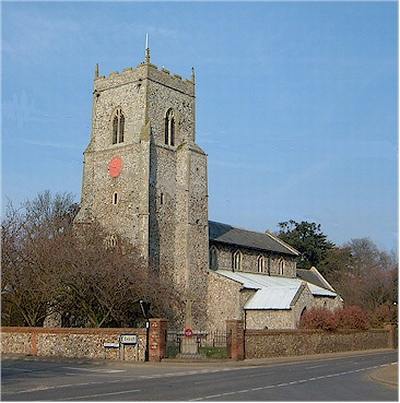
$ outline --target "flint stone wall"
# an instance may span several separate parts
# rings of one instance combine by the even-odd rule
[[[282,254],[279,254],[271,252],[263,252],[243,247],[239,247],[230,245],[226,245],[215,241],[211,241],[209,246],[213,246],[216,248],[217,260],[217,269],[222,270],[232,270],[232,255],[238,250],[240,250],[242,254],[241,268],[237,271],[252,273],[258,273],[258,265],[257,260],[259,256],[263,256],[265,260],[264,274],[279,275],[279,263],[280,259],[283,259],[285,263],[283,274],[284,277],[296,278],[296,261],[294,257]]]
[[[106,329],[45,328],[19,327],[3,327],[1,330],[1,350],[2,354],[17,354],[77,358],[102,359],[138,361],[144,361],[146,337],[146,333],[144,329],[123,328],[113,329],[112,328]],[[135,347],[126,345],[119,350],[117,348],[107,349],[102,345],[105,343],[117,343],[120,334],[138,334],[138,343]]]
[[[245,335],[245,346],[246,358],[263,358],[285,356],[305,355],[327,353],[373,349],[389,348],[389,331],[381,329],[372,329],[365,331],[351,330],[331,332],[327,332],[314,330],[246,330]]]

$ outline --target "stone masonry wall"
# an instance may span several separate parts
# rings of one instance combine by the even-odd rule
[[[289,330],[285,331],[271,330],[246,330],[245,335],[245,346],[246,358],[262,358],[314,354],[373,349],[390,348],[389,343],[389,332],[386,330],[377,330],[374,329],[365,331],[351,330],[345,331],[329,332],[310,330]]]
[[[343,307],[343,300],[338,296],[334,298],[318,296],[314,296],[313,307],[320,308],[325,308],[331,310],[339,309]]]
[[[240,294],[241,284],[225,278],[213,272],[208,272],[208,287],[207,310],[208,317],[207,330],[212,331],[216,330],[220,331],[225,329],[225,321],[228,319],[242,319],[243,313],[241,307]]]
[[[280,259],[284,259],[285,265],[283,275],[286,277],[296,277],[296,263],[294,258],[289,256],[263,252],[240,247],[236,247],[219,243],[213,242],[209,245],[214,245],[217,250],[217,255],[218,269],[223,270],[232,270],[232,256],[235,251],[240,250],[242,254],[242,266],[240,271],[254,273],[258,273],[257,257],[261,255],[265,258],[265,274],[279,275],[279,263]]]
[[[246,329],[294,329],[293,316],[291,310],[247,310],[246,315]]]
[[[3,355],[9,353],[30,355],[67,357],[97,359],[107,359],[116,360],[120,359],[134,361],[144,361],[146,337],[146,333],[144,329],[120,328],[122,329],[101,329],[45,328],[13,327],[1,327],[1,351]],[[135,346],[126,346],[120,350],[116,349],[108,349],[104,348],[103,343],[117,343],[120,334],[138,334],[139,343]]]

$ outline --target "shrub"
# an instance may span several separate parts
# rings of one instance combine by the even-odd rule
[[[370,325],[367,312],[360,307],[355,305],[347,307],[335,311],[335,315],[337,319],[338,329],[359,329],[364,330],[369,329]]]
[[[398,312],[397,311],[397,306],[386,304],[382,304],[374,309],[370,314],[370,322],[373,328],[383,328],[386,323],[397,323]]]
[[[313,308],[303,314],[298,327],[305,329],[319,329],[327,331],[333,331],[339,329],[360,329],[364,330],[370,327],[369,319],[367,313],[361,308],[357,306],[351,306],[333,311],[323,308]]]
[[[326,309],[320,308],[312,308],[304,313],[301,317],[299,327],[305,329],[319,329],[329,331],[334,331],[337,327],[337,319],[335,315],[332,311]]]

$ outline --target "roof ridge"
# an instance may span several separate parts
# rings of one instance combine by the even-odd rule
[[[298,255],[301,253],[294,248],[276,236],[272,234],[268,231],[266,231],[265,234],[269,236],[280,244]]]
[[[224,223],[211,220],[208,221],[214,223],[223,225],[228,226],[234,229],[238,229],[244,231],[250,232],[258,234],[266,234],[263,232],[252,230],[245,228]]]
[[[213,223],[227,226],[232,228],[233,229],[237,229],[243,231],[254,233],[260,235],[269,236],[274,240],[281,244],[283,246],[288,248],[289,249],[294,251],[299,254],[299,252],[294,248],[289,245],[288,244],[277,237],[271,234],[270,232],[266,231],[260,231],[252,230],[250,229],[237,226],[233,226],[233,225],[215,221],[211,220],[207,220]]]

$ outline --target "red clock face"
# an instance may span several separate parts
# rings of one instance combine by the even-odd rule
[[[108,166],[108,170],[111,177],[118,177],[120,174],[122,169],[123,163],[121,158],[119,157],[113,157],[109,163]]]

